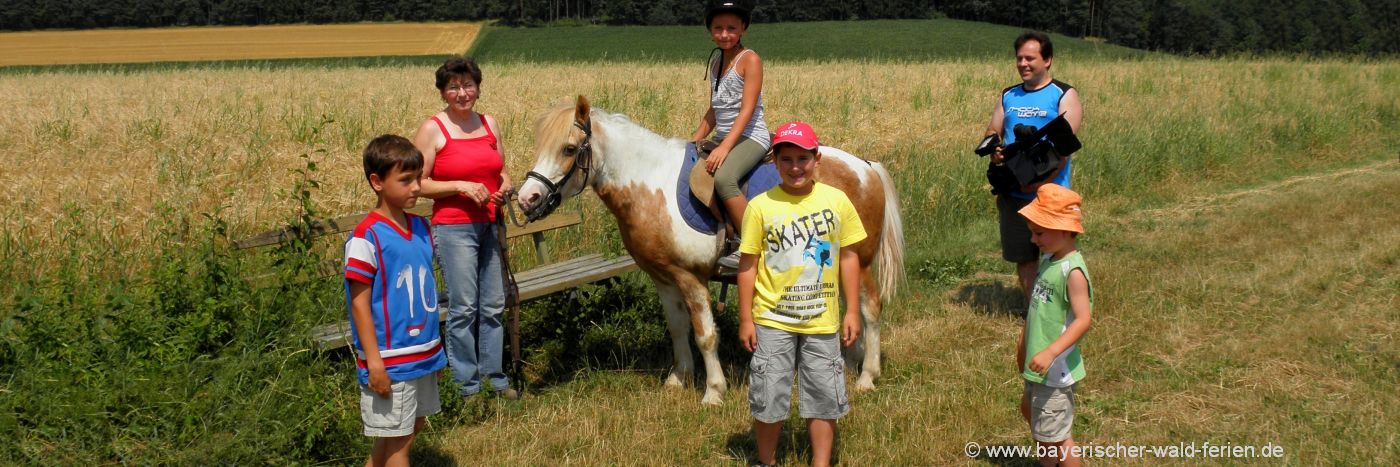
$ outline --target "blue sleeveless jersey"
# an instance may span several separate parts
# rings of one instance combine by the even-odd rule
[[[1022,83],[1005,89],[1002,96],[1002,105],[1005,112],[1004,119],[1003,134],[1004,146],[1015,142],[1014,126],[1018,124],[1029,125],[1040,128],[1047,124],[1059,115],[1060,100],[1073,87],[1057,80],[1052,80],[1049,84],[1037,90],[1027,91]],[[1072,158],[1066,161],[1064,169],[1051,182],[1070,189],[1070,181]],[[1011,196],[1023,199],[1034,199],[1035,193],[1012,192]]]
[[[423,217],[408,215],[410,231],[404,233],[392,221],[372,211],[352,232],[345,244],[345,289],[348,313],[353,313],[350,295],[350,281],[372,285],[370,305],[379,352],[391,381],[405,381],[419,378],[445,367],[446,360],[439,332],[438,298],[433,268],[433,247],[429,224]],[[368,384],[367,362],[363,358],[363,347],[352,317],[351,326],[360,384]]]

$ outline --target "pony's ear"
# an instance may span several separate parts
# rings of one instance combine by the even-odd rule
[[[577,95],[576,106],[575,120],[580,123],[587,122],[589,118],[590,106],[589,101],[582,95]]]

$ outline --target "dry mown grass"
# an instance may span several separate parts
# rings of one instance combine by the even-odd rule
[[[390,55],[440,55],[460,53],[468,48],[480,30],[480,23],[368,23],[362,24],[179,28],[20,32],[0,33],[0,66],[106,63],[138,63],[164,61],[183,61],[383,56]]]

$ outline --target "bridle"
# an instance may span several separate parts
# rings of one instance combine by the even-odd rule
[[[513,191],[507,194],[505,200],[501,203],[505,208],[498,207],[496,224],[498,239],[506,239],[508,235],[505,223],[506,218],[519,227],[549,215],[557,208],[562,201],[561,188],[567,185],[575,173],[582,170],[584,179],[583,187],[587,186],[592,166],[592,157],[591,140],[592,136],[591,119],[582,123],[575,121],[574,126],[582,130],[585,136],[582,142],[571,152],[574,159],[570,168],[557,184],[551,181],[543,175],[533,171],[527,173],[526,180],[533,179],[540,181],[545,187],[544,198],[541,203],[525,212],[526,219],[524,223],[519,222],[510,199],[517,194]],[[506,293],[506,306],[509,311],[507,325],[510,340],[511,360],[510,370],[519,390],[522,395],[525,389],[524,380],[521,373],[523,369],[522,348],[519,325],[521,311],[518,284],[513,273],[507,248],[508,242],[500,241],[502,275]]]
[[[533,170],[527,173],[526,180],[534,179],[542,183],[545,189],[541,203],[525,211],[527,222],[532,222],[549,215],[561,204],[563,197],[560,189],[567,185],[576,172],[582,171],[584,180],[582,187],[587,186],[593,161],[592,156],[591,138],[593,134],[591,128],[591,119],[583,122],[575,121],[573,126],[583,131],[585,136],[582,142],[572,151],[573,161],[570,168],[558,183],[553,182],[547,177]]]

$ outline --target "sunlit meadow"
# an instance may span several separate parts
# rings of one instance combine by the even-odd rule
[[[1082,244],[1098,281],[1096,320],[1085,346],[1090,366],[1075,437],[1093,442],[1284,442],[1293,461],[1394,462],[1400,455],[1393,388],[1400,380],[1396,306],[1395,192],[1400,63],[1279,59],[1075,61],[1072,57],[1055,63],[1056,78],[1075,84],[1085,100],[1084,150],[1076,155],[1074,188],[1085,195],[1089,230]],[[234,239],[277,227],[299,214],[296,184],[308,174],[320,185],[308,194],[325,216],[364,210],[375,200],[363,181],[358,152],[376,134],[405,134],[441,106],[429,66],[379,68],[335,67],[0,73],[0,250],[24,263],[0,273],[0,337],[31,336],[45,304],[23,288],[54,277],[145,287],[145,272],[171,259],[153,252],[191,242],[217,219]],[[999,90],[1015,79],[1009,59],[918,63],[800,61],[768,63],[764,97],[769,124],[800,118],[816,127],[825,143],[888,165],[897,182],[906,223],[909,283],[887,311],[886,371],[880,390],[855,399],[853,415],[841,422],[840,459],[853,465],[945,463],[963,459],[964,442],[1023,444],[1027,438],[1013,407],[1020,390],[1010,366],[1019,319],[1010,312],[1018,300],[996,251],[994,207],[972,147],[984,129]],[[546,464],[561,460],[599,464],[743,462],[752,452],[742,380],[734,373],[724,407],[703,410],[694,391],[662,391],[654,369],[598,368],[540,389],[520,403],[493,403],[435,422],[419,453],[423,463]],[[500,121],[508,171],[518,182],[533,163],[533,119],[562,100],[585,94],[597,108],[623,113],[664,136],[686,137],[697,125],[706,98],[700,64],[596,63],[573,64],[485,63],[479,109]],[[69,451],[70,459],[201,461],[198,445],[249,459],[225,424],[207,428],[191,408],[176,440],[146,448],[140,426],[85,440],[59,428],[30,427],[19,449],[29,457]],[[590,194],[564,208],[583,211],[586,225],[566,232],[554,255],[623,252],[607,213]],[[353,434],[349,388],[317,410],[301,433],[317,430],[316,420],[337,420],[335,429]],[[796,423],[784,436],[785,463],[805,463],[805,432]],[[93,310],[116,305],[98,298],[64,309],[70,320],[117,319]],[[307,312],[317,322],[343,317],[333,300]],[[241,373],[230,370],[199,379],[213,387]],[[300,454],[325,458],[329,454],[308,447],[321,438],[306,435]],[[0,382],[4,396],[43,384]],[[109,403],[111,414],[157,409]],[[255,428],[260,417],[251,410],[234,417]],[[339,461],[353,463],[364,453],[346,451]],[[182,384],[176,374],[156,384]],[[1326,442],[1333,451],[1307,451]]]

